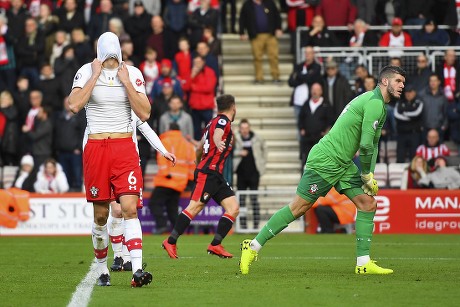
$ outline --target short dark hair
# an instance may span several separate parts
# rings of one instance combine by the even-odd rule
[[[234,96],[227,94],[223,94],[225,95],[218,96],[216,99],[217,106],[218,112],[223,112],[229,110],[235,104],[235,100]]]
[[[385,66],[380,72],[378,78],[378,84],[380,84],[382,83],[382,79],[387,78],[387,79],[391,77],[395,74],[399,74],[404,77],[406,77],[406,72],[403,68],[395,66]]]
[[[435,73],[431,73],[429,77],[429,80],[431,77],[435,77],[439,80],[437,81],[441,81],[439,75]]]
[[[250,124],[248,120],[249,119],[244,118],[242,119],[241,120],[239,124],[240,127],[242,124],[248,124],[249,125]]]
[[[183,103],[183,101],[181,97],[179,95],[173,94],[168,100],[167,102],[169,103],[170,102],[174,99],[178,99],[182,102],[180,103]]]
[[[171,122],[169,126],[169,130],[180,130],[180,126],[175,122]]]

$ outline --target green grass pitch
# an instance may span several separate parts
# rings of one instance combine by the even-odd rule
[[[383,276],[359,276],[354,274],[355,256],[355,237],[351,235],[325,235],[281,234],[267,243],[260,255],[259,261],[253,264],[249,275],[243,276],[238,273],[239,243],[249,236],[233,234],[227,237],[224,242],[225,248],[236,256],[232,259],[222,259],[205,253],[212,236],[200,235],[187,235],[180,238],[178,245],[179,260],[170,260],[160,246],[164,236],[144,235],[144,261],[148,263],[147,270],[153,273],[154,279],[151,285],[141,288],[129,288],[131,274],[127,272],[111,273],[112,287],[94,287],[89,306],[460,306],[460,292],[458,288],[460,280],[460,235],[374,235],[371,254],[382,266],[394,269],[395,274]],[[90,236],[82,237],[0,237],[0,306],[67,306],[76,287],[87,273],[93,257]]]

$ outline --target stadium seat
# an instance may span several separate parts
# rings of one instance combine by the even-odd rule
[[[7,189],[11,187],[13,183],[15,177],[19,167],[17,166],[3,166],[5,167],[1,168],[3,183],[3,188]]]
[[[390,163],[388,167],[389,179],[389,186],[392,188],[400,188],[401,186],[402,177],[406,168],[408,167],[408,163]]]
[[[380,158],[380,162],[385,163],[392,163],[396,162],[396,141],[388,141],[386,142],[381,142],[379,152]]]
[[[374,174],[374,179],[376,179],[379,187],[386,187],[388,184],[388,167],[386,163],[377,163],[375,167]]]

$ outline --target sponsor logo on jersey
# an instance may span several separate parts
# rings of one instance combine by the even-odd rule
[[[227,121],[223,118],[220,118],[218,121],[219,124],[222,125],[226,125]]]
[[[203,198],[204,201],[207,201],[210,197],[211,196],[207,193],[204,193]]]
[[[136,83],[137,86],[140,86],[144,83],[139,79],[140,78],[136,79],[135,83]]]
[[[312,194],[315,194],[319,189],[317,184],[313,184],[311,185],[310,186],[309,192]]]
[[[373,123],[373,129],[376,130],[379,123],[377,120]]]
[[[80,79],[82,75],[80,74],[82,73],[77,73],[75,76],[74,80],[76,81]]]
[[[93,186],[90,189],[91,196],[94,198],[98,197],[98,195],[99,189],[97,187]]]

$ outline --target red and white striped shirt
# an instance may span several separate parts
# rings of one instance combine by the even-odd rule
[[[450,151],[448,147],[444,144],[440,144],[440,145],[433,147],[429,147],[425,145],[421,145],[417,148],[416,152],[416,156],[420,156],[426,160],[427,161],[431,159],[436,158],[440,156],[448,156],[450,155]]]

